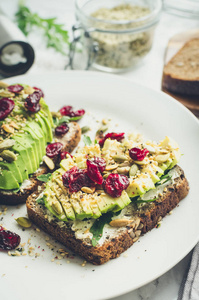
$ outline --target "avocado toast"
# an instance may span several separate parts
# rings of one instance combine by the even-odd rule
[[[47,144],[52,142],[55,137],[62,145],[62,151],[72,151],[77,145],[80,139],[81,134],[79,125],[74,122],[69,123],[67,133],[60,136],[53,136],[53,132],[54,126],[52,116],[47,105],[44,100],[43,92],[38,88],[33,88],[28,85],[21,84],[9,85],[0,81],[0,169],[1,173],[0,178],[0,203],[11,205],[25,202],[27,198],[37,187],[42,182],[36,179],[38,176],[49,172],[48,164],[42,163],[46,152],[46,148]]]
[[[142,140],[139,135],[133,135],[126,140],[123,134],[109,133],[98,143],[90,143],[77,151],[73,158],[69,156],[60,162],[60,168],[53,173],[47,183],[35,193],[28,198],[27,203],[28,216],[31,220],[66,246],[94,264],[102,264],[113,258],[117,257],[139,239],[140,235],[145,233],[155,227],[161,219],[175,207],[187,195],[189,188],[188,183],[181,168],[177,166],[181,154],[178,146],[171,138],[167,137],[159,143]]]

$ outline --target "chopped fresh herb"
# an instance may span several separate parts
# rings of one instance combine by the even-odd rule
[[[46,45],[49,49],[49,47],[53,48],[58,52],[63,53],[61,54],[66,55],[69,42],[69,40],[68,31],[64,30],[64,25],[60,24],[57,23],[57,18],[41,18],[37,13],[33,13],[29,8],[24,5],[24,1],[20,1],[18,10],[15,16],[16,16],[16,21],[18,26],[21,30],[26,36],[35,28],[36,28],[40,29],[43,33],[46,43]]]
[[[49,179],[52,174],[50,173],[46,174],[44,174],[37,176],[37,179],[43,182],[48,182]]]
[[[98,141],[95,139],[94,143],[97,144],[98,144]]]
[[[92,145],[92,142],[90,137],[85,135],[84,134],[83,140],[85,145],[88,146]]]
[[[104,214],[98,219],[96,220],[90,229],[90,231],[93,235],[92,240],[92,245],[95,247],[98,243],[98,242],[102,236],[103,232],[104,225],[110,223],[112,219],[113,215],[113,213],[111,212],[107,212],[109,213]]]
[[[82,118],[82,116],[75,117],[63,116],[60,120],[59,118],[57,125],[59,125],[63,123],[68,123],[72,121],[76,121]]]
[[[42,198],[39,198],[35,201],[39,204],[45,205],[43,204],[45,204],[43,196]]]

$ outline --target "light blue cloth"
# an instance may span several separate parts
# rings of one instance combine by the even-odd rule
[[[183,280],[180,288],[178,296],[178,300],[199,300],[199,242],[195,247],[193,251],[190,267],[188,271],[188,273]]]

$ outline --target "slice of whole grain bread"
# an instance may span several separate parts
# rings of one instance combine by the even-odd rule
[[[20,191],[14,192],[11,190],[0,190],[0,204],[11,205],[16,205],[21,203],[25,203],[28,196],[32,194],[42,183],[41,181],[37,180],[37,176],[51,172],[46,165],[42,164],[38,170],[30,176],[30,178],[24,182],[19,190]],[[81,136],[81,129],[79,125],[75,122],[70,122],[69,125],[69,131],[64,135],[60,137],[55,137],[56,141],[61,142],[63,145],[63,150],[68,152],[72,152],[73,150],[78,144],[80,140]]]
[[[164,66],[162,82],[162,87],[167,90],[171,92],[190,95],[199,95],[199,38],[194,38],[187,42],[168,63]]]
[[[139,209],[133,204],[129,204],[131,213],[130,217],[131,223],[119,228],[116,228],[115,235],[107,235],[100,244],[94,247],[90,244],[92,243],[86,239],[80,239],[76,238],[75,233],[72,229],[73,222],[71,221],[61,226],[59,221],[55,218],[49,218],[48,210],[42,205],[37,203],[36,200],[45,185],[29,197],[26,202],[29,219],[39,227],[54,237],[58,241],[84,258],[88,261],[96,265],[100,265],[105,263],[111,259],[118,257],[123,252],[126,250],[138,240],[140,235],[149,231],[155,227],[161,218],[165,217],[171,210],[176,207],[183,198],[185,198],[189,190],[189,185],[187,179],[185,178],[183,170],[179,166],[175,166],[176,169],[179,175],[172,184],[168,185],[166,188],[156,201],[150,203]]]

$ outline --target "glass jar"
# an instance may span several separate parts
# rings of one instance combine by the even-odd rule
[[[80,52],[86,54],[85,70],[92,66],[100,70],[115,73],[125,71],[129,69],[150,51],[153,40],[154,30],[159,20],[162,4],[162,0],[76,0],[75,5],[75,11],[77,22],[73,27],[73,40],[70,51],[70,67],[74,69],[76,55],[79,51],[79,56],[81,56]],[[134,17],[130,19],[133,13]],[[81,46],[81,50],[77,44]],[[82,57],[80,60],[82,64]],[[115,15],[115,10],[117,11]]]

